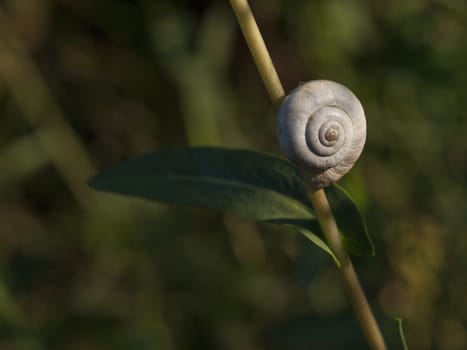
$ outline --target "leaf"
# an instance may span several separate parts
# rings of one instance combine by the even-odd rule
[[[289,219],[277,219],[273,220],[268,220],[268,222],[280,225],[292,227],[305,236],[309,240],[317,246],[322,249],[330,255],[333,259],[337,266],[340,266],[340,263],[336,256],[324,240],[318,236],[315,232],[321,233],[318,222],[315,220]]]
[[[97,175],[90,182],[91,187],[100,190],[141,197],[166,203],[214,209],[234,212],[260,220],[289,219],[313,219],[314,215],[303,184],[294,166],[287,161],[274,156],[246,150],[233,150],[205,147],[190,147],[168,150],[164,150],[136,157]]]
[[[327,196],[341,235],[344,245],[349,252],[353,254],[366,257],[375,255],[374,246],[369,235],[366,225],[358,208],[348,193],[341,187],[335,184],[333,184],[325,189],[325,191]]]
[[[295,166],[291,163],[275,156],[247,150],[234,150],[206,147],[190,147],[160,151],[136,157],[99,174],[90,181],[90,187],[100,190],[141,197],[166,203],[234,212],[260,220],[294,227],[319,247],[336,259],[328,246],[319,236],[321,231],[315,219],[305,186]],[[365,256],[374,254],[373,246],[369,238],[365,225],[357,208],[347,193],[337,186],[331,186],[326,190],[345,244],[350,252]]]
[[[335,263],[339,268],[341,266],[340,262],[337,257],[332,251],[326,242],[325,242],[313,232],[304,228],[299,228],[298,226],[297,230],[301,233],[308,239],[317,246],[329,254],[333,259]]]
[[[358,256],[366,257],[375,255],[374,246],[372,242],[363,219],[358,208],[348,193],[340,186],[334,184],[325,188],[325,192],[329,202],[335,219],[340,232],[343,243],[347,251]],[[309,234],[313,234],[312,242],[321,247],[320,243],[317,239],[322,241],[329,248],[320,237],[323,237],[322,231],[317,220],[289,219],[275,223],[284,224],[295,227],[300,230],[306,230]],[[336,260],[335,255],[325,249]]]

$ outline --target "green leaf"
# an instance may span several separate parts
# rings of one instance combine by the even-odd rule
[[[190,147],[160,151],[136,157],[97,175],[89,182],[94,189],[146,198],[165,203],[221,210],[234,212],[260,220],[294,227],[319,247],[326,251],[336,260],[329,247],[319,236],[321,231],[315,219],[305,186],[295,166],[291,163],[278,157],[253,151],[203,147]],[[347,249],[353,253],[365,256],[374,254],[373,246],[369,238],[365,225],[357,208],[347,193],[337,186],[330,186],[326,191]]]
[[[340,232],[343,243],[348,252],[359,256],[366,257],[375,255],[375,250],[364,221],[358,208],[348,193],[338,185],[334,184],[325,188],[325,192],[331,207],[335,219]],[[306,220],[294,219],[292,220],[280,220],[279,224],[285,224],[293,226],[299,230],[304,230],[313,236],[312,242],[329,252],[336,261],[335,255],[331,253],[327,244],[319,238],[324,236],[317,220]],[[323,248],[318,240],[320,240],[326,245],[327,249]],[[310,238],[308,235],[302,232],[306,236]]]
[[[233,150],[205,147],[191,147],[168,150],[164,150],[136,157],[97,175],[90,182],[91,187],[100,190],[141,197],[166,203],[214,209],[234,212],[260,220],[291,219],[313,219],[314,215],[303,184],[294,166],[289,162],[274,156],[246,150]]]
[[[311,231],[307,229],[303,228],[297,227],[297,230],[302,234],[309,240],[317,246],[329,254],[333,259],[336,265],[339,266],[341,265],[340,262],[337,257],[332,251],[325,241],[321,239],[321,238]]]
[[[353,254],[366,257],[375,255],[375,251],[365,223],[358,208],[348,193],[341,187],[335,184],[333,184],[325,189],[326,194],[327,196],[341,235],[344,245],[349,252]]]
[[[336,256],[324,240],[318,236],[315,232],[321,233],[318,222],[315,220],[291,219],[277,219],[273,220],[268,220],[268,222],[280,225],[292,227],[302,234],[313,243],[317,246],[322,249],[330,255],[333,259],[337,266],[340,266],[340,263]]]

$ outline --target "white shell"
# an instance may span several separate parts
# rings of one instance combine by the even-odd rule
[[[279,110],[277,120],[279,143],[284,154],[305,172],[313,187],[318,188],[324,187],[338,180],[349,171],[362,152],[366,137],[366,122],[363,107],[354,94],[348,89],[342,85],[331,81],[318,80],[304,83],[292,91],[284,100]]]

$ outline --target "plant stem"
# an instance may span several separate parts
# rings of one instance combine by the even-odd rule
[[[247,0],[230,0],[231,5],[237,18],[238,22],[262,79],[266,89],[274,105],[276,105],[281,101],[284,96],[284,90],[261,34],[255,19],[249,6]]]
[[[366,298],[350,259],[343,246],[337,226],[326,196],[322,189],[314,190],[309,191],[309,196],[315,210],[317,218],[322,229],[325,239],[340,262],[339,271],[342,283],[356,315],[365,336],[372,350],[385,350],[386,346],[380,330]],[[284,90],[248,3],[247,0],[230,0],[231,4],[261,77],[272,102],[276,105],[284,98]]]
[[[344,247],[339,233],[338,228],[325,193],[322,189],[316,190],[313,189],[309,191],[309,196],[315,210],[315,214],[321,227],[325,239],[340,262],[339,271],[342,283],[362,329],[372,349],[382,350],[387,348],[385,343],[360,283],[351,261]]]
[[[395,318],[395,319],[397,323],[399,335],[401,340],[403,350],[409,350],[408,345],[406,341],[404,333],[403,324],[402,318],[398,317]]]

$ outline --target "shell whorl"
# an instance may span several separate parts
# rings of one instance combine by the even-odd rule
[[[312,186],[316,188],[324,187],[338,180],[349,171],[362,152],[366,137],[366,121],[362,105],[352,92],[342,85],[331,81],[319,80],[304,83],[292,91],[284,100],[279,110],[277,120],[279,144],[284,154],[304,171]]]

